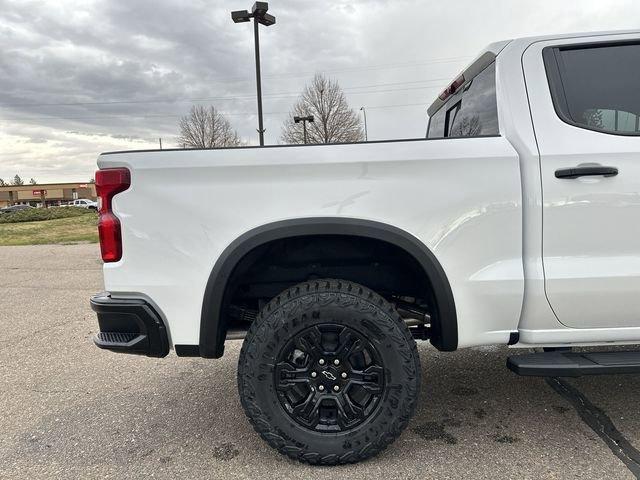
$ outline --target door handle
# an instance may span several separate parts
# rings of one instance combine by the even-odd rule
[[[616,167],[612,167],[597,165],[586,165],[584,166],[580,166],[555,170],[555,177],[561,179],[576,179],[585,176],[599,176],[610,177],[618,175],[618,170]]]

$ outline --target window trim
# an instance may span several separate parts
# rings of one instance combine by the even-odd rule
[[[451,125],[452,125],[460,111],[462,106],[462,95],[459,100],[456,102],[449,108],[445,111],[444,124],[444,138],[453,138],[449,134]],[[447,104],[443,105],[443,109],[444,108]],[[453,118],[451,115],[453,112]]]
[[[543,62],[554,109],[556,114],[560,120],[567,124],[581,129],[609,135],[632,137],[640,137],[640,132],[622,132],[600,129],[577,122],[570,117],[569,110],[563,81],[560,71],[558,52],[561,50],[579,50],[630,45],[640,45],[640,41],[636,40],[589,42],[585,43],[553,45],[545,47],[542,51]]]
[[[429,135],[430,130],[432,121],[435,116],[445,105],[443,104],[433,115],[429,116],[425,138],[427,140],[444,139],[449,138],[445,136],[441,137],[434,137],[430,138]],[[443,133],[446,128],[446,117],[445,119],[445,123],[443,129]]]

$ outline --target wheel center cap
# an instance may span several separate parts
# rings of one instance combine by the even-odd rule
[[[332,381],[335,381],[337,378],[332,372],[325,370],[321,372],[326,378]]]

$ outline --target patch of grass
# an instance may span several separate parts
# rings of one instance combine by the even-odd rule
[[[12,223],[0,223],[0,246],[51,244],[90,243],[98,242],[97,223],[97,214],[93,212],[85,213],[66,218],[50,220]],[[67,210],[65,207],[59,210]]]
[[[0,214],[0,224],[39,221],[43,221],[63,218],[76,217],[91,214],[95,214],[94,210],[87,209],[76,207],[52,207],[48,208],[36,208],[23,210],[16,212],[4,214]]]

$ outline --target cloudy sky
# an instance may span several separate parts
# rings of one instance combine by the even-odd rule
[[[17,173],[26,178],[35,177],[39,182],[88,180],[93,173],[98,152],[111,150],[155,148],[161,136],[165,147],[176,146],[177,121],[194,104],[213,104],[227,116],[245,141],[257,144],[253,39],[250,24],[232,24],[229,11],[251,7],[250,0],[105,0],[57,1],[0,0],[0,178],[9,179]],[[299,92],[316,72],[323,72],[339,81],[352,107],[366,106],[370,139],[423,137],[426,126],[426,109],[440,89],[489,42],[513,37],[565,32],[637,28],[640,8],[638,0],[405,0],[272,0],[269,4],[278,24],[261,30],[266,143],[278,143],[282,123]]]

